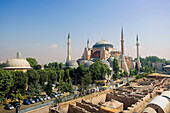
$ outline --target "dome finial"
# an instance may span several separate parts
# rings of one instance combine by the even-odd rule
[[[21,58],[21,53],[19,52],[17,52],[17,58]]]

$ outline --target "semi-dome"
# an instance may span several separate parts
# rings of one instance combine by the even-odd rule
[[[84,66],[88,68],[91,66],[89,65],[91,65],[95,62],[89,61],[88,61],[84,63]]]
[[[7,66],[3,68],[5,69],[8,70],[23,70],[23,68],[26,72],[27,69],[31,69],[31,67],[27,60],[23,58],[21,58],[21,53],[19,52],[17,52],[17,57],[13,59],[11,59],[7,61]]]
[[[68,67],[74,68],[78,67],[78,64],[76,60],[68,60],[65,65],[66,66],[70,66]]]
[[[105,64],[109,67],[110,67],[110,63],[107,61],[106,60],[102,60],[103,64]]]
[[[109,47],[113,48],[113,45],[107,41],[103,39],[99,41],[95,43],[96,44],[92,47],[94,48],[105,47]]]

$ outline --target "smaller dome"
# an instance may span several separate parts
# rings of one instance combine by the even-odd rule
[[[108,61],[104,60],[102,60],[102,63],[105,64],[109,67],[110,67],[110,63]]]
[[[76,60],[70,60],[66,62],[65,66],[68,66],[73,68],[76,67],[74,68],[78,67],[78,64]]]
[[[84,63],[84,66],[88,68],[91,66],[89,65],[91,65],[95,62],[89,61],[88,61]]]

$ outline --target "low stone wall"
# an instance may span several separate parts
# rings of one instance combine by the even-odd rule
[[[76,102],[76,106],[78,106],[85,109],[87,111],[95,113],[98,113],[98,109],[89,105],[84,103]]]
[[[68,113],[91,113],[89,112],[84,109],[77,106],[76,106],[69,104],[69,106]]]
[[[93,104],[97,104],[96,105],[100,102],[105,102],[106,100],[106,93],[102,94],[98,95],[97,93],[97,95],[87,99],[85,99],[85,101],[90,102]]]
[[[101,107],[98,105],[96,105],[89,102],[87,102],[84,100],[82,100],[82,103],[84,103],[96,108],[99,109]]]
[[[130,106],[138,101],[138,99],[133,97],[127,97],[123,95],[118,95],[111,93],[113,94],[107,93],[106,97],[106,101],[110,101],[112,99],[119,101],[119,102],[123,103],[124,107],[124,109],[126,109]]]

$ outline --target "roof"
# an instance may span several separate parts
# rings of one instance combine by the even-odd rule
[[[165,68],[170,68],[170,65],[166,65]]]
[[[23,58],[21,58],[21,53],[19,52],[17,52],[17,58],[11,59],[7,62],[7,66],[3,69],[31,69],[31,67],[27,60]]]
[[[102,60],[102,63],[105,64],[109,67],[110,67],[110,63],[108,61],[104,60]]]
[[[158,96],[154,98],[147,106],[150,106],[148,105],[152,104],[159,106],[164,112],[164,110],[167,106],[169,102],[167,98],[160,96]]]
[[[169,99],[170,99],[170,91],[165,91],[163,92],[162,92],[161,96],[165,97]]]
[[[70,60],[66,62],[65,66],[70,66],[68,67],[74,68],[78,67],[78,64],[76,60]]]
[[[90,67],[90,65],[91,65],[95,62],[89,61],[85,62],[84,65],[86,67]]]
[[[95,43],[96,44],[92,47],[94,48],[105,47],[109,47],[113,48],[113,45],[107,41],[103,39],[99,41]]]

